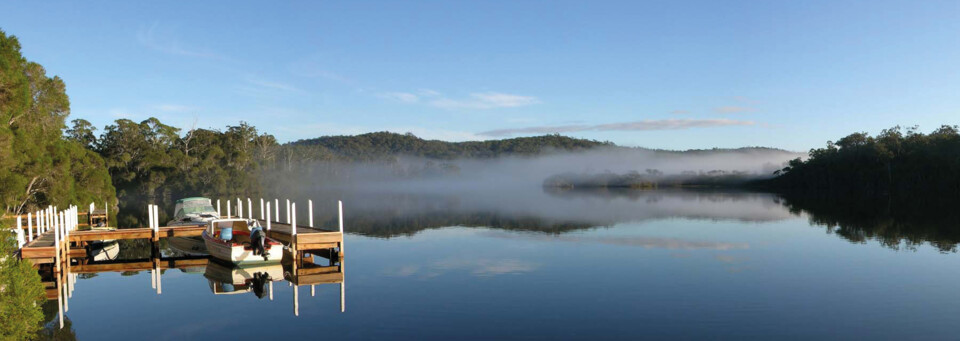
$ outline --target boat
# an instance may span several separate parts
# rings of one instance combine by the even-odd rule
[[[209,263],[206,268],[204,275],[208,280],[211,289],[215,295],[226,295],[239,294],[253,291],[259,298],[263,298],[265,292],[264,288],[265,284],[276,281],[281,281],[284,277],[283,266],[279,263],[260,264],[246,267],[238,267],[231,265],[225,265],[215,261]]]
[[[283,257],[283,245],[277,240],[267,237],[266,233],[256,220],[239,218],[231,219],[216,219],[207,223],[207,227],[202,234],[202,238],[209,254],[215,258],[237,265],[280,262]]]
[[[211,199],[203,197],[191,197],[177,200],[175,205],[174,216],[167,224],[167,226],[189,226],[204,225],[213,220],[220,218],[219,212],[213,207]],[[188,255],[207,255],[208,252],[202,239],[197,237],[172,237],[168,239],[169,245],[180,251]]]
[[[212,199],[201,197],[192,197],[177,200],[175,207],[173,219],[168,222],[166,226],[188,226],[203,225],[210,221],[220,218],[219,212],[212,206]]]

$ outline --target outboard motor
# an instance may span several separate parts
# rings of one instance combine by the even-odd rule
[[[255,295],[260,299],[261,299],[265,296],[265,292],[264,288],[265,284],[272,280],[267,272],[258,272],[254,273],[252,281],[252,287]]]
[[[250,238],[251,240],[251,246],[254,255],[261,255],[265,261],[268,260],[269,253],[265,250],[266,242],[266,236],[264,230],[257,228],[252,231]]]

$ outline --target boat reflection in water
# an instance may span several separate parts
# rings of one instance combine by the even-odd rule
[[[264,298],[268,292],[271,299],[273,282],[284,280],[284,271],[283,266],[279,263],[267,264],[255,266],[236,267],[222,264],[216,261],[211,261],[206,267],[204,275],[208,280],[210,287],[214,294],[219,295],[241,294],[251,292],[251,291],[259,298]]]
[[[69,301],[73,294],[75,284],[80,275],[108,272],[123,273],[150,271],[152,279],[151,285],[158,295],[162,294],[163,270],[177,269],[185,273],[202,273],[214,295],[231,295],[251,293],[260,298],[274,299],[273,290],[274,282],[286,281],[292,286],[294,315],[299,317],[299,286],[310,286],[311,296],[315,295],[315,286],[323,284],[340,284],[340,311],[345,311],[344,261],[339,253],[327,251],[301,252],[297,256],[285,250],[282,262],[237,266],[220,261],[207,255],[198,255],[195,249],[179,250],[171,244],[170,252],[153,252],[153,257],[128,259],[129,255],[143,254],[140,250],[130,250],[126,256],[121,247],[126,244],[113,241],[92,246],[87,251],[88,256],[84,258],[72,258],[68,256],[64,259],[59,274],[50,263],[40,268],[40,272],[46,292],[47,300],[56,302],[59,328],[63,328],[65,320],[69,320],[65,315],[69,310]]]

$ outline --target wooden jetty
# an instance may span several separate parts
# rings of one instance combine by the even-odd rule
[[[148,205],[148,227],[134,228],[119,228],[113,229],[102,226],[86,229],[80,229],[106,221],[108,214],[106,210],[96,210],[92,203],[88,212],[80,212],[76,206],[71,206],[62,212],[53,207],[16,217],[17,226],[11,230],[17,234],[20,258],[31,262],[36,266],[43,264],[55,264],[55,271],[60,271],[61,259],[82,257],[89,243],[114,240],[149,239],[154,243],[157,250],[161,238],[200,236],[207,227],[203,225],[177,226],[159,226],[157,205]],[[286,200],[286,220],[282,223],[279,218],[280,212],[279,199],[274,199],[274,206],[271,211],[271,202],[260,199],[260,218],[256,219],[267,231],[268,236],[281,242],[298,256],[307,251],[324,252],[332,257],[343,258],[343,217],[342,202],[338,202],[339,230],[330,230],[314,227],[313,216],[313,201],[308,199],[308,226],[297,226],[296,203]],[[234,217],[231,213],[233,206],[239,218],[254,219],[252,200],[247,198],[247,214],[245,218],[243,201],[237,198],[235,207],[232,200],[227,201],[227,215],[220,214],[220,200],[217,200],[217,211],[221,218],[230,218]]]

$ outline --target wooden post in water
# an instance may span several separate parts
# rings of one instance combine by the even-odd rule
[[[250,219],[254,219],[254,217],[252,209],[252,202],[250,198],[247,198],[247,204],[248,202],[247,208],[248,208],[247,212],[249,220]]]
[[[345,271],[344,261],[341,257],[340,262],[340,271],[343,276],[343,279],[340,284],[340,304],[341,312],[345,312],[345,278],[346,280]],[[342,248],[342,242],[341,244],[341,250]]]
[[[263,198],[260,198],[260,218],[261,220],[265,219],[264,206],[264,202]]]
[[[227,207],[227,214],[226,218],[229,219],[231,216],[231,204],[228,200],[226,207]]]
[[[270,204],[268,201],[266,204],[266,219],[265,217],[266,223],[266,230],[269,231],[271,230],[271,225]]]
[[[271,280],[268,284],[269,290],[269,300],[273,301],[273,281],[271,278]]]
[[[312,200],[308,200],[308,211],[309,223],[309,227],[313,228],[314,226],[313,207],[313,205]]]
[[[59,273],[56,274],[57,279],[58,299],[57,297],[58,308],[58,312],[59,326],[61,330],[64,326],[64,322],[62,294],[62,281],[63,283],[62,275]]]
[[[159,268],[159,264],[156,264],[155,266],[157,277],[157,293],[158,295],[162,294],[162,273]]]
[[[275,198],[274,204],[274,208],[275,212],[274,217],[279,222],[280,217],[279,208],[280,208],[279,204],[279,200]]]
[[[221,212],[221,208],[220,199],[218,199],[217,202],[217,218],[219,219],[223,217]]]
[[[291,222],[291,203],[289,199],[286,199],[286,203],[287,213],[286,218],[287,216],[287,221],[286,219],[287,224],[290,224]]]
[[[315,297],[315,285],[310,285],[311,293],[311,297]]]

